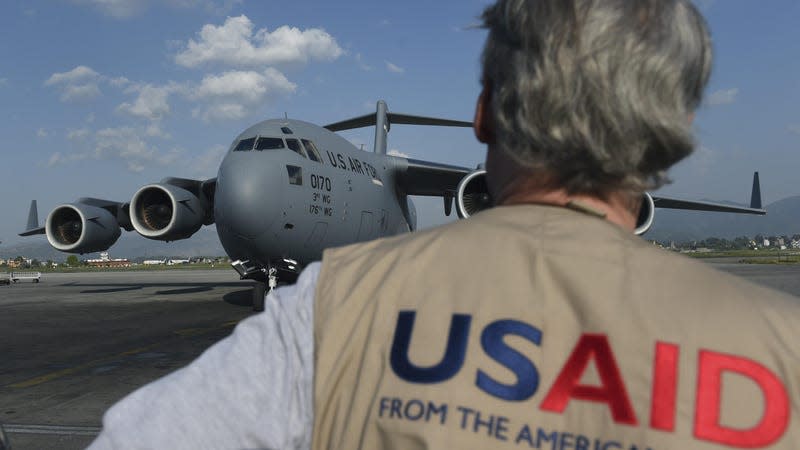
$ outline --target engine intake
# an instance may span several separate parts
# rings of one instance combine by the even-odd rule
[[[642,235],[648,231],[652,226],[654,222],[655,208],[653,197],[648,193],[646,191],[643,195],[642,203],[634,232],[637,235]]]
[[[152,184],[143,187],[134,194],[130,204],[131,221],[133,226],[139,234],[147,238],[156,240],[171,241],[188,238],[196,232],[202,225],[207,214],[206,207],[194,194],[182,188],[168,184]]]
[[[456,211],[459,218],[463,219],[489,208],[493,205],[493,200],[489,193],[486,181],[486,170],[482,169],[478,169],[465,176],[460,182],[458,186],[456,198]]]
[[[465,176],[461,181],[458,186],[456,198],[456,210],[459,218],[463,219],[489,208],[493,205],[493,200],[490,195],[486,181],[486,173],[485,169],[478,169]],[[642,199],[642,203],[635,230],[635,235],[641,235],[647,232],[652,226],[654,222],[655,208],[654,200],[650,194],[645,192]]]
[[[56,249],[63,252],[83,254],[106,250],[115,243],[121,234],[119,223],[113,215],[105,209],[80,203],[62,205],[54,209],[47,217],[45,228],[49,243]]]

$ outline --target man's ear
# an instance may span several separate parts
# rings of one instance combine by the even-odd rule
[[[473,126],[476,138],[482,143],[491,144],[494,140],[494,129],[490,106],[491,102],[491,89],[489,85],[484,84],[477,101]]]

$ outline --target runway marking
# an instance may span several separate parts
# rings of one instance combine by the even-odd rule
[[[98,365],[102,365],[120,358],[133,355],[147,351],[163,344],[160,342],[149,346],[133,349],[108,357],[95,360],[76,366],[60,370],[43,375],[24,381],[12,384],[6,386],[12,388],[26,388],[31,387],[88,369]]]
[[[77,426],[47,425],[20,424],[4,424],[5,432],[16,434],[60,435],[89,436],[96,436],[101,432],[101,427]]]
[[[181,329],[173,332],[183,337],[188,337],[200,335],[208,333],[219,330],[219,329],[228,328],[235,326],[239,322],[234,320],[234,321],[225,322],[216,327],[196,328],[191,328]]]
[[[146,352],[160,346],[165,345],[169,339],[158,342],[148,346],[132,349],[107,357],[90,361],[73,367],[63,369],[49,373],[23,381],[4,386],[10,388],[27,388],[35,386],[69,375],[86,370],[90,369],[95,366],[103,365],[120,358],[134,355]],[[220,330],[220,329],[233,327],[239,322],[235,321],[228,321],[216,327],[197,329],[188,329],[178,330],[174,332],[182,338],[192,337],[201,335]]]

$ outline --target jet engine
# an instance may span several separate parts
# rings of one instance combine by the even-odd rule
[[[637,235],[642,235],[650,229],[654,222],[655,204],[652,196],[646,192],[643,195],[642,203],[637,221],[636,228],[634,232]]]
[[[456,202],[456,209],[458,217],[461,219],[467,218],[476,213],[491,207],[493,203],[486,181],[486,169],[478,169],[468,174],[460,181],[457,189]]]
[[[120,226],[117,220],[110,212],[105,209],[81,203],[74,203],[62,205],[54,209],[48,216],[46,220],[45,230],[49,243],[56,249],[63,252],[83,254],[106,250],[115,243],[121,234]]]
[[[486,183],[486,171],[483,169],[478,169],[465,176],[460,182],[458,186],[456,198],[456,210],[459,218],[463,219],[468,217],[492,206],[493,202]],[[650,194],[645,192],[642,199],[642,203],[635,230],[635,234],[640,235],[644,234],[652,227],[654,220],[655,206],[653,198]]]
[[[207,215],[207,208],[205,203],[192,193],[180,187],[169,184],[152,184],[143,187],[136,192],[132,198],[130,205],[130,212],[132,225],[139,234],[150,239],[166,241],[172,241],[188,238],[202,226]]]

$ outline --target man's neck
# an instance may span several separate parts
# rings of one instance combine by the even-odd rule
[[[501,199],[496,205],[540,204],[567,207],[574,209],[586,209],[590,212],[595,212],[604,215],[605,219],[627,230],[633,231],[636,227],[638,212],[637,205],[633,204],[629,194],[620,192],[611,192],[603,198],[584,194],[568,194],[566,190],[557,189],[555,190],[534,190],[513,192]]]

